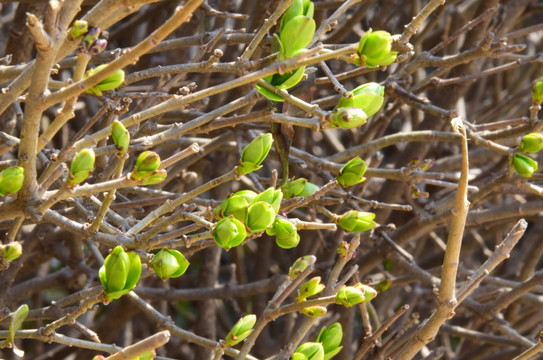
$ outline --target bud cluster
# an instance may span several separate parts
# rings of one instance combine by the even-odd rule
[[[95,27],[89,26],[85,20],[76,20],[68,30],[68,37],[75,42],[79,37],[83,37],[81,42],[77,50],[78,54],[83,54],[96,55],[102,52],[106,48],[107,44],[107,40],[101,36],[100,38],[101,30],[99,27]]]
[[[393,40],[393,36],[386,31],[373,31],[370,29],[362,36],[357,47],[357,57],[353,60],[354,64],[367,67],[368,68],[374,68],[380,66],[387,66],[393,63],[396,59],[398,53],[391,50]]]

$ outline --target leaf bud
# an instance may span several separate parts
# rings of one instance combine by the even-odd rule
[[[298,291],[298,302],[304,302],[307,298],[317,294],[324,290],[325,285],[321,283],[321,277],[317,276],[302,284]]]
[[[391,50],[393,38],[391,34],[385,31],[373,31],[370,29],[362,36],[357,47],[358,58],[353,62],[357,65],[363,65],[369,68],[374,68],[380,66],[387,66],[391,64],[396,60],[397,52]]]
[[[8,261],[12,261],[20,257],[21,256],[23,251],[22,246],[19,242],[15,241],[2,245],[0,245],[0,254],[4,259]]]
[[[275,189],[272,187],[269,188],[255,197],[253,201],[255,202],[262,201],[269,203],[274,208],[276,215],[280,209],[281,201],[283,198],[283,194],[281,190],[279,189]]]
[[[357,156],[345,164],[340,171],[338,176],[336,178],[339,184],[343,187],[347,187],[355,185],[361,183],[367,179],[363,176],[367,168],[367,165],[364,160]]]
[[[324,326],[321,330],[316,340],[323,345],[324,355],[324,360],[328,360],[339,353],[342,348],[341,343],[343,335],[342,327],[340,323],[336,322],[329,327]]]
[[[307,255],[297,259],[290,268],[288,274],[290,279],[293,280],[297,278],[307,267],[315,263],[317,258],[313,255]]]
[[[324,360],[324,350],[322,344],[317,342],[306,342],[299,346],[294,354],[298,353],[303,355],[308,360]],[[293,359],[297,359],[294,356],[293,354]]]
[[[119,69],[92,87],[86,90],[86,92],[95,95],[101,96],[103,91],[108,91],[116,89],[124,83],[125,73],[122,69]],[[84,78],[91,76],[109,65],[107,64],[102,64],[93,69],[86,72]]]
[[[538,104],[542,104],[543,102],[543,77],[541,77],[535,84],[534,86],[532,96],[533,94],[533,103]]]
[[[367,231],[373,229],[377,224],[372,220],[375,218],[375,214],[367,212],[361,211],[352,210],[339,217],[336,221],[337,224],[345,230],[351,232],[355,233]]]
[[[4,196],[5,195],[16,193],[21,189],[24,181],[24,168],[17,166],[11,166],[4,169],[0,172],[0,195]]]
[[[70,167],[70,171],[67,179],[67,183],[72,186],[82,183],[90,174],[94,168],[95,159],[95,155],[94,151],[90,148],[86,148],[78,152],[73,159]]]
[[[272,133],[266,133],[268,134],[260,135],[257,137],[243,149],[240,161],[235,171],[236,171],[237,175],[244,175],[261,168],[261,164],[267,156],[271,148],[273,142]]]
[[[176,250],[172,249],[163,248],[154,256],[151,263],[153,270],[157,275],[160,278],[164,281],[169,278],[175,278],[183,275],[186,271],[189,265],[189,263],[183,255],[182,253]]]
[[[68,35],[71,40],[75,40],[80,36],[84,35],[88,30],[88,25],[87,21],[83,20],[75,20],[72,25],[68,31]]]
[[[225,343],[229,346],[233,346],[239,343],[247,338],[251,333],[256,322],[256,315],[252,314],[240,318],[232,328],[228,334],[225,339]]]
[[[107,46],[107,40],[102,38],[98,38],[100,39],[96,39],[94,43],[89,49],[89,54],[92,55],[96,55],[104,51]]]
[[[101,30],[99,27],[88,27],[88,28],[79,46],[77,51],[80,53],[87,53],[88,50],[92,47],[94,43],[98,38],[100,34]]]
[[[138,255],[133,252],[127,252],[120,246],[116,246],[111,253],[106,258],[102,266],[99,271],[99,275],[100,281],[108,298],[111,300],[117,299],[131,291],[136,285],[141,275],[141,261]]]
[[[285,22],[281,21],[283,25],[280,31],[279,39],[281,43],[284,57],[287,58],[295,57],[297,52],[309,45],[314,35],[316,28],[316,24],[313,18],[302,15],[298,15]]]
[[[518,148],[519,151],[527,153],[536,153],[543,149],[543,136],[539,133],[529,133],[524,136]]]
[[[339,246],[338,249],[338,253],[340,257],[345,257],[347,254],[349,249],[349,245],[346,241],[342,241]]]
[[[511,163],[515,172],[516,172],[521,176],[526,178],[530,178],[534,172],[538,170],[538,163],[534,160],[525,155],[517,153],[511,158]]]
[[[163,182],[167,177],[167,171],[164,169],[160,169],[154,172],[153,172],[151,176],[145,178],[143,184],[144,185],[154,185]]]
[[[270,228],[266,230],[266,233],[271,236],[276,235],[276,242],[278,246],[285,249],[289,249],[297,246],[300,240],[300,236],[297,232],[297,227],[285,218],[280,216],[277,216],[273,224]]]
[[[282,187],[284,198],[289,199],[296,196],[306,197],[312,194],[320,188],[314,184],[309,182],[306,178],[299,178],[293,181],[289,181]]]
[[[243,190],[232,194],[228,197],[216,208],[215,212],[215,216],[220,219],[228,216],[233,215],[237,219],[241,221],[245,221],[249,204],[253,202],[257,195],[256,193],[250,190]]]
[[[223,218],[216,223],[212,232],[213,237],[216,243],[223,248],[227,250],[233,247],[239,246],[245,239],[247,235],[246,229],[243,223],[232,216]]]
[[[366,122],[368,117],[366,113],[361,109],[357,107],[336,107],[332,112],[327,118],[330,123],[332,128],[337,128],[350,129],[358,127],[364,125]]]
[[[314,4],[309,0],[294,0],[289,7],[284,13],[280,23],[280,30],[281,32],[286,22],[297,16],[303,15],[313,19],[314,11]]]
[[[146,178],[152,175],[159,169],[161,161],[160,157],[157,153],[150,151],[145,151],[139,155],[136,161],[136,164],[131,174],[131,179],[138,180]]]
[[[385,87],[374,82],[370,82],[359,86],[349,93],[350,97],[342,97],[336,106],[336,108],[349,107],[356,107],[364,111],[367,117],[371,117],[380,110],[383,104]]]
[[[311,306],[309,307],[303,308],[301,311],[302,313],[309,317],[315,318],[320,317],[326,314],[327,312],[327,308],[323,306]]]
[[[359,284],[352,286],[344,286],[340,289],[336,295],[336,303],[349,307],[372,300],[378,293],[372,288],[366,285]]]
[[[276,214],[274,208],[269,203],[262,201],[257,201],[250,205],[247,211],[247,217],[246,224],[249,229],[253,232],[263,232],[272,225],[275,219]]]
[[[127,152],[129,146],[130,140],[130,134],[123,124],[119,120],[114,120],[111,126],[111,132],[113,141],[118,152],[118,156],[124,156]]]

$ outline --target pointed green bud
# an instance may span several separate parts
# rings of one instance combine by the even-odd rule
[[[297,84],[301,81],[304,75],[306,67],[304,66],[297,69],[287,73],[281,74],[275,74],[262,78],[267,82],[282,90],[286,90],[291,88]],[[270,100],[283,103],[284,99],[273,92],[257,84],[256,86],[257,91]],[[295,53],[294,53],[292,57],[298,56],[307,51],[306,49],[302,49]]]
[[[235,171],[236,171],[237,175],[244,175],[261,168],[261,164],[267,156],[271,148],[273,141],[271,133],[266,133],[268,134],[261,135],[257,137],[243,149],[240,161],[238,166]]]
[[[272,225],[275,219],[276,214],[274,208],[269,203],[262,201],[258,201],[251,204],[248,209],[247,214],[246,226],[254,233],[259,232],[263,232]]]
[[[23,304],[13,313],[11,315],[11,319],[9,325],[9,330],[7,336],[5,336],[5,340],[0,344],[0,349],[7,348],[11,348],[14,354],[19,358],[23,358],[25,352],[17,347],[14,341],[15,336],[17,331],[22,327],[23,323],[27,316],[29,311],[29,308],[27,304]]]
[[[2,245],[0,245],[0,254],[4,259],[8,261],[12,261],[20,257],[21,256],[23,251],[22,246],[19,242],[15,241]]]
[[[321,277],[317,276],[302,284],[299,289],[298,294],[298,302],[302,302],[306,299],[321,292],[325,287],[325,285],[321,283]]]
[[[302,15],[306,16],[313,19],[314,11],[314,4],[309,0],[294,0],[291,4],[287,10],[283,15],[280,25],[280,31],[282,31],[284,26],[286,22],[297,16]]]
[[[336,223],[345,230],[351,232],[355,233],[367,231],[373,229],[377,224],[372,220],[375,218],[375,214],[367,212],[361,211],[352,210],[339,217]]]
[[[255,202],[262,201],[269,203],[274,209],[276,214],[277,214],[280,208],[281,202],[283,198],[283,194],[281,190],[271,187],[256,196],[253,201]]]
[[[154,172],[153,172],[151,176],[145,178],[143,185],[154,185],[163,182],[167,177],[167,171],[164,169],[160,169]]]
[[[319,188],[318,186],[308,181],[308,182],[305,183],[302,192],[297,195],[297,196],[304,197],[311,195],[316,192]]]
[[[391,281],[388,277],[387,279],[381,281],[377,284],[374,287],[377,292],[383,292],[389,289],[391,285]]]
[[[397,52],[391,50],[393,38],[391,34],[385,31],[373,31],[370,29],[360,39],[357,49],[357,53],[359,58],[355,60],[355,65],[363,65],[369,68],[374,68],[380,66],[387,66],[391,64],[396,60]]]
[[[290,279],[293,280],[297,278],[307,267],[315,263],[316,261],[316,257],[312,255],[307,255],[297,259],[290,268],[288,274]]]
[[[340,171],[338,176],[336,178],[339,184],[343,187],[347,187],[355,185],[361,183],[367,179],[363,176],[367,168],[367,164],[361,158],[357,156],[345,164]]]
[[[121,122],[117,120],[114,120],[111,126],[111,132],[113,141],[118,151],[118,155],[123,156],[127,153],[130,141],[130,134]]]
[[[307,360],[324,360],[324,350],[322,344],[317,342],[307,342],[299,346],[295,353],[299,353],[304,355]],[[293,358],[294,360],[294,355]]]
[[[69,174],[67,179],[67,183],[72,186],[82,183],[90,174],[94,170],[95,157],[95,153],[91,148],[87,148],[82,150],[77,153],[72,161]]]
[[[72,40],[74,40],[83,35],[87,33],[88,29],[88,25],[87,21],[83,20],[75,20],[72,25],[68,31],[68,37]]]
[[[297,227],[285,218],[280,216],[277,216],[271,228],[267,229],[266,233],[271,236],[276,235],[276,242],[278,246],[285,249],[289,249],[297,246],[300,240],[300,236],[297,232]]]
[[[232,328],[225,339],[225,343],[229,346],[233,346],[237,344],[247,338],[253,330],[253,328],[256,322],[256,315],[250,314],[239,319],[236,323]]]
[[[518,148],[519,151],[527,153],[536,153],[543,149],[543,136],[539,133],[529,133],[524,136]]]
[[[336,295],[336,303],[343,305],[347,307],[351,307],[357,304],[367,302],[371,300],[376,297],[377,293],[374,289],[366,285],[359,284],[352,286],[344,286],[340,289]]]
[[[215,212],[215,216],[220,219],[228,216],[233,215],[237,219],[241,221],[245,221],[249,204],[253,202],[257,195],[256,193],[250,190],[243,190],[232,194],[228,197],[216,208]]]
[[[164,281],[169,278],[175,278],[183,275],[186,271],[189,265],[189,263],[183,255],[182,253],[176,250],[172,249],[162,248],[153,258],[151,263],[153,270],[157,275],[160,278]]]
[[[340,323],[336,322],[329,327],[324,326],[321,330],[316,340],[323,345],[324,355],[324,360],[328,360],[339,353],[342,348],[341,343],[343,335],[342,327]]]
[[[283,24],[279,37],[283,47],[285,58],[290,58],[296,56],[295,53],[309,45],[314,35],[316,28],[316,24],[313,18],[303,15],[299,15],[292,18]]]
[[[289,199],[296,196],[306,197],[312,194],[320,188],[314,184],[309,182],[306,178],[300,178],[295,180],[287,182],[282,188],[285,199]]]
[[[141,261],[137,254],[133,252],[126,252],[121,246],[117,246],[113,250],[106,258],[102,266],[99,271],[99,275],[100,281],[108,298],[111,300],[117,299],[131,291],[136,285],[141,275]]]
[[[231,216],[222,219],[216,223],[212,232],[213,237],[216,243],[224,249],[228,250],[233,247],[239,246],[245,239],[247,235],[246,229],[244,224],[240,221]]]
[[[359,86],[349,93],[350,96],[346,98],[345,97],[341,98],[335,108],[352,107],[356,107],[364,111],[367,117],[371,117],[380,110],[383,104],[385,87],[374,82],[370,82]]]
[[[6,168],[0,172],[0,195],[2,196],[10,194],[17,193],[22,187],[24,180],[24,168],[17,166],[11,166]]]
[[[122,69],[118,69],[112,74],[107,77],[94,86],[86,90],[86,92],[95,95],[101,96],[103,91],[108,91],[116,89],[124,83],[125,73]],[[90,70],[85,74],[84,79],[98,72],[109,65],[107,64],[97,66],[96,68]]]
[[[291,360],[307,360],[307,358],[304,354],[296,352],[292,354]]]
[[[521,176],[526,178],[530,178],[534,172],[538,170],[538,163],[529,157],[519,153],[517,153],[512,157],[511,162],[515,171]]]
[[[336,107],[327,119],[330,123],[332,128],[338,128],[349,129],[359,127],[365,124],[368,117],[366,113],[361,109],[357,107]]]
[[[323,306],[312,306],[301,309],[303,310],[300,311],[305,315],[309,317],[315,318],[320,317],[326,314],[327,312],[327,308]]]
[[[542,104],[543,102],[543,77],[541,77],[536,83],[534,86],[533,91],[533,103],[538,104]]]
[[[150,151],[145,151],[139,155],[136,161],[136,164],[131,174],[131,178],[135,180],[143,179],[149,177],[155,173],[159,169],[161,161],[160,157],[157,153]]]

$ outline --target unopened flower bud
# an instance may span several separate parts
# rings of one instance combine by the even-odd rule
[[[246,224],[249,229],[253,232],[263,232],[272,225],[275,219],[276,214],[274,208],[269,203],[262,201],[257,201],[250,205],[247,211],[247,219]]]
[[[378,294],[375,290],[368,286],[360,284],[357,284],[357,286],[344,286],[340,289],[336,295],[336,302],[347,307],[351,307],[357,304],[367,302],[373,299]]]
[[[301,15],[306,16],[313,19],[314,11],[314,4],[309,0],[294,0],[289,7],[285,12],[282,17],[280,24],[280,32],[286,23],[293,18]]]
[[[94,170],[95,157],[95,153],[91,148],[87,148],[82,150],[77,153],[72,161],[69,174],[67,179],[67,183],[72,186],[82,183],[90,174]]]
[[[290,279],[293,280],[297,278],[307,267],[315,263],[317,258],[313,255],[307,255],[297,259],[290,268],[288,274]]]
[[[247,235],[246,229],[244,224],[232,216],[230,216],[222,219],[217,222],[212,232],[213,237],[216,243],[224,249],[228,250],[233,247],[239,246],[245,239]]]
[[[0,194],[1,196],[9,194],[17,193],[22,187],[24,180],[24,168],[17,166],[10,166],[0,172]]]
[[[521,176],[526,178],[530,178],[534,172],[538,170],[538,163],[534,160],[525,155],[518,153],[512,156],[511,162],[515,171]]]
[[[124,83],[125,73],[122,69],[119,69],[92,87],[86,90],[86,92],[95,95],[101,96],[103,91],[108,91],[116,89]],[[109,65],[107,64],[97,66],[96,68],[90,70],[85,74],[84,79],[98,72]]]
[[[267,134],[261,135],[257,137],[243,149],[241,157],[239,164],[236,169],[236,173],[241,176],[261,168],[261,164],[267,156],[271,148],[273,141],[272,135],[268,132]]]
[[[138,156],[135,167],[131,174],[132,179],[137,180],[143,179],[148,177],[152,175],[159,169],[161,161],[160,157],[157,153],[150,151],[145,151]]]
[[[130,140],[130,134],[123,124],[117,120],[114,120],[111,126],[111,132],[113,141],[118,152],[118,156],[124,156],[127,152],[129,146]]]
[[[317,276],[302,284],[299,289],[298,294],[298,302],[301,302],[308,298],[321,292],[325,287],[325,285],[320,282],[322,278]]]
[[[107,40],[105,39],[100,38],[95,40],[94,44],[90,47],[89,52],[90,55],[96,55],[104,51],[107,46]]]
[[[380,66],[387,66],[391,64],[396,60],[397,52],[391,50],[393,38],[391,34],[385,31],[373,31],[370,29],[362,36],[357,47],[357,53],[359,57],[353,62],[357,65],[363,65],[369,68],[374,68]]]
[[[372,220],[375,218],[375,214],[367,212],[361,211],[352,210],[339,217],[339,219],[335,222],[345,230],[355,233],[367,231],[373,229],[377,224]]]
[[[538,104],[542,104],[543,102],[543,77],[541,77],[536,83],[534,86],[532,96],[533,94],[533,103]]]
[[[72,25],[68,31],[68,35],[71,40],[74,40],[83,35],[87,33],[88,29],[88,23],[84,20],[75,20]]]
[[[113,249],[112,253],[108,255],[99,271],[99,275],[100,281],[108,298],[112,300],[117,299],[131,291],[136,285],[141,275],[141,261],[138,255],[133,252],[127,252],[120,246],[118,246]]]
[[[272,187],[268,188],[268,189],[261,193],[256,196],[253,201],[255,202],[259,201],[263,201],[269,203],[274,209],[276,214],[278,213],[283,197],[283,192],[279,189],[275,189]]]
[[[527,153],[536,153],[543,149],[543,136],[539,133],[529,133],[524,136],[518,148],[519,151]]]
[[[289,181],[282,187],[284,198],[289,199],[296,196],[306,197],[314,193],[314,192],[320,188],[314,184],[309,182],[306,178],[299,178],[293,181]]]
[[[189,265],[189,263],[183,255],[182,253],[176,250],[172,249],[162,248],[153,258],[151,263],[153,270],[157,275],[160,278],[165,281],[166,279],[179,277],[185,273]]]
[[[94,43],[99,37],[101,30],[99,27],[88,27],[87,31],[80,44],[77,51],[80,53],[87,53],[89,49],[93,46]]]
[[[350,97],[342,97],[336,106],[336,108],[351,107],[356,107],[362,110],[369,118],[379,111],[383,104],[385,87],[374,82],[370,82],[359,86],[349,93]]]
[[[367,164],[361,158],[357,156],[345,164],[340,171],[338,176],[336,178],[339,184],[343,187],[347,187],[355,185],[361,183],[367,179],[363,176],[367,168]]]
[[[328,360],[339,353],[342,348],[341,343],[343,335],[342,327],[340,323],[336,322],[329,327],[324,326],[321,330],[316,340],[323,345],[324,355],[324,360]]]
[[[163,182],[167,177],[167,171],[164,169],[160,169],[154,172],[153,172],[151,176],[145,178],[143,184],[144,185],[154,185]]]
[[[286,219],[280,216],[277,216],[273,224],[270,228],[266,230],[266,233],[271,236],[276,235],[276,242],[278,246],[285,249],[289,249],[297,246],[300,240],[300,236],[297,232],[296,226]]]
[[[225,339],[225,343],[229,346],[233,346],[237,344],[247,338],[253,330],[253,328],[256,322],[256,315],[250,314],[239,319],[229,332]]]
[[[296,351],[293,355],[293,359],[296,359],[294,355],[298,353],[303,355],[308,360],[324,360],[324,350],[322,344],[317,342],[306,342],[299,346]]]
[[[257,195],[256,193],[250,190],[243,190],[232,194],[228,197],[216,208],[215,213],[216,218],[223,218],[232,215],[237,219],[243,222],[246,220],[247,211],[249,204],[253,202]]]
[[[8,261],[12,261],[20,257],[21,256],[23,251],[22,246],[19,242],[15,241],[2,245],[0,245],[0,254],[4,259]]]
[[[316,318],[325,315],[327,312],[327,308],[323,306],[311,306],[302,309],[301,312],[307,316],[314,318]]]
[[[363,110],[357,107],[336,107],[331,114],[327,119],[330,123],[332,128],[338,128],[349,129],[358,127],[363,125],[366,123],[368,116]]]
[[[299,50],[304,49],[311,41],[314,35],[316,28],[316,23],[312,17],[302,15],[298,15],[285,22],[282,21],[282,26],[280,32],[279,39],[281,43],[283,52],[285,58],[289,58],[294,57]]]

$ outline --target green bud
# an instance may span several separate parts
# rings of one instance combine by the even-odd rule
[[[121,122],[114,120],[111,126],[112,139],[118,151],[118,155],[123,156],[127,153],[130,141],[130,134]]]
[[[311,306],[309,307],[303,308],[301,311],[302,313],[309,317],[315,318],[320,317],[326,314],[327,312],[327,308],[323,306]]]
[[[150,350],[152,351],[145,352],[145,353],[140,355],[136,358],[130,360],[152,360],[156,358],[156,354],[155,350]]]
[[[325,285],[321,283],[321,277],[317,276],[302,284],[299,289],[298,294],[298,302],[302,302],[306,299],[321,292],[325,287]]]
[[[391,281],[388,277],[387,279],[381,281],[377,284],[374,287],[377,292],[383,292],[389,289],[391,285]]]
[[[324,360],[324,350],[322,344],[317,342],[307,342],[299,346],[295,353],[299,353],[304,355],[307,360]]]
[[[519,153],[517,153],[511,158],[511,163],[515,171],[521,176],[526,178],[530,178],[534,172],[538,170],[538,163],[529,157]]]
[[[543,136],[539,133],[529,133],[524,136],[518,148],[519,151],[527,153],[536,153],[543,149]]]
[[[349,93],[350,97],[342,97],[336,106],[336,108],[351,107],[356,107],[362,110],[369,118],[380,110],[383,104],[385,87],[374,82],[370,82],[359,86]]]
[[[77,153],[72,161],[69,174],[67,179],[67,183],[72,186],[82,183],[89,175],[94,169],[95,157],[94,151],[90,148],[85,149]]]
[[[320,188],[314,184],[309,182],[306,178],[300,178],[295,180],[287,182],[282,188],[284,197],[285,199],[289,199],[296,196],[306,197],[312,194]]]
[[[131,174],[131,178],[135,180],[143,179],[149,177],[155,173],[159,169],[161,161],[160,157],[157,153],[150,151],[145,151],[138,156],[135,167]]]
[[[316,28],[315,20],[310,17],[302,15],[298,15],[284,23],[279,36],[284,52],[285,58],[290,58],[296,56],[295,53],[309,45],[314,35]]]
[[[247,235],[246,229],[244,224],[240,221],[231,216],[222,219],[217,222],[212,232],[213,237],[216,243],[223,248],[227,250],[233,247],[239,246],[245,239]]]
[[[335,222],[344,229],[344,230],[355,233],[367,231],[373,229],[377,224],[372,220],[375,218],[375,214],[367,212],[361,211],[352,210],[339,217],[339,219]]]
[[[344,286],[340,289],[336,295],[336,302],[347,307],[351,307],[357,304],[367,302],[373,299],[378,293],[372,288],[366,285],[363,285],[359,283],[354,286]]]
[[[97,355],[93,357],[92,360],[105,360],[106,358],[102,355]]]
[[[345,164],[340,171],[338,176],[336,178],[339,184],[343,187],[347,187],[355,185],[361,183],[367,179],[363,176],[367,168],[367,164],[361,158],[357,156]]]
[[[153,258],[151,263],[153,270],[157,275],[160,278],[164,281],[169,278],[175,278],[183,275],[186,271],[189,265],[189,263],[183,255],[182,253],[176,250],[172,249],[162,248]]]
[[[329,327],[324,326],[321,330],[316,340],[323,345],[324,355],[324,360],[328,360],[339,353],[342,348],[341,343],[343,335],[342,327],[340,323],[336,322]]]
[[[141,275],[141,261],[137,254],[133,252],[127,252],[120,246],[116,246],[111,253],[106,258],[102,266],[99,271],[99,276],[101,283],[108,298],[111,300],[117,299],[131,291],[136,285]]]
[[[248,337],[253,330],[253,328],[256,322],[256,315],[250,314],[239,319],[236,323],[232,328],[225,339],[225,343],[229,346],[233,346],[239,343]]]
[[[357,107],[336,107],[327,119],[330,123],[332,128],[338,128],[349,129],[358,127],[364,125],[366,122],[368,117],[366,113],[361,109]]]
[[[307,255],[297,259],[290,268],[288,274],[290,279],[293,280],[297,278],[307,267],[315,263],[316,261],[316,257],[312,255]]]
[[[94,86],[86,90],[86,92],[95,95],[101,96],[103,91],[108,91],[116,89],[124,83],[125,73],[122,69],[118,69],[112,74],[107,77]],[[85,74],[84,79],[98,72],[109,65],[107,64],[97,66],[96,68],[90,70]]]
[[[71,40],[74,40],[83,35],[88,31],[88,24],[86,21],[82,20],[75,20],[72,25],[68,31],[68,35]]]
[[[300,240],[300,236],[297,232],[296,226],[286,219],[280,216],[277,216],[273,224],[270,228],[266,230],[266,233],[271,236],[276,235],[276,242],[278,246],[285,249],[289,249],[297,246]]]
[[[344,257],[347,255],[349,247],[349,245],[346,241],[342,241],[339,247],[338,248],[338,253],[340,257]]]
[[[280,31],[282,31],[284,26],[286,22],[297,16],[303,15],[313,19],[314,11],[314,4],[309,0],[294,0],[291,4],[287,10],[283,15],[280,25]]]
[[[257,201],[250,205],[247,212],[247,217],[246,224],[249,229],[253,232],[263,232],[272,225],[275,219],[276,214],[274,208],[269,203],[262,201]]]
[[[533,103],[538,104],[539,104],[543,103],[543,77],[541,77],[536,83],[534,86],[533,91]]]
[[[253,202],[257,195],[256,193],[250,190],[243,190],[232,194],[228,197],[216,208],[215,212],[215,216],[220,219],[228,216],[233,215],[237,219],[241,221],[245,221],[249,204]]]
[[[268,134],[261,135],[257,137],[249,144],[243,149],[240,161],[238,166],[235,171],[236,171],[237,175],[244,175],[261,168],[261,164],[267,156],[271,148],[273,142],[272,133],[266,133]]]
[[[396,60],[397,52],[391,50],[393,38],[391,34],[385,31],[373,31],[370,29],[360,39],[357,49],[357,53],[359,57],[354,63],[357,65],[363,65],[369,68],[374,68],[380,66],[387,66],[391,64]]]
[[[283,198],[283,194],[281,190],[277,188],[277,190],[272,187],[268,188],[268,189],[261,193],[256,196],[253,201],[255,202],[262,201],[269,203],[274,208],[276,215],[280,209],[281,201]]]
[[[296,352],[292,354],[291,360],[307,360],[307,358],[304,354]]]
[[[167,171],[164,169],[160,169],[156,171],[152,173],[152,175],[144,179],[143,185],[154,185],[163,182],[167,177]]]
[[[11,166],[6,168],[0,172],[0,195],[2,196],[10,194],[17,193],[22,187],[24,179],[24,168],[17,166]]]
[[[21,256],[23,251],[22,246],[19,242],[15,241],[2,245],[0,245],[0,254],[4,259],[8,261],[12,261],[20,257]]]

